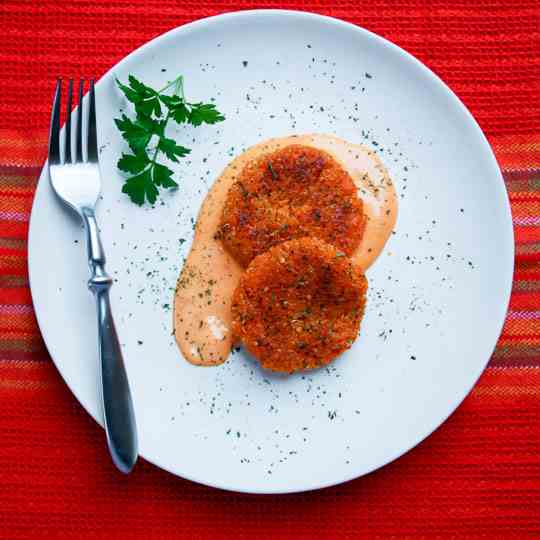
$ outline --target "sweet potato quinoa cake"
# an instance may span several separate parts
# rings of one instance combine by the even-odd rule
[[[312,236],[325,240],[350,256],[360,243],[365,225],[362,200],[357,196],[357,189],[349,173],[327,152],[320,149],[294,143],[248,163],[228,192],[223,211],[219,234],[225,246],[241,265],[246,267],[253,258],[279,243],[299,237]]]
[[[319,239],[306,237],[279,244],[254,259],[243,275],[233,297],[232,309],[234,334],[241,339],[247,348],[260,362],[263,367],[274,371],[289,372],[319,367],[329,363],[338,355],[350,347],[357,336],[364,310],[367,279],[346,255],[333,246]]]

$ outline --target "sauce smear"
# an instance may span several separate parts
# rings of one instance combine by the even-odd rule
[[[397,199],[394,187],[383,164],[375,152],[364,146],[352,144],[331,135],[312,134],[272,139],[251,147],[231,162],[216,181],[204,201],[198,216],[192,247],[177,283],[174,302],[174,324],[175,338],[184,358],[193,364],[207,366],[218,365],[226,361],[234,341],[231,329],[231,311],[232,297],[243,271],[241,267],[225,249],[220,240],[214,238],[219,227],[223,205],[229,189],[236,180],[239,173],[248,162],[265,154],[292,144],[301,144],[327,151],[348,171],[358,189],[358,196],[362,199],[367,220],[365,230],[360,244],[352,257],[353,262],[365,272],[381,252],[393,229],[397,216]]]

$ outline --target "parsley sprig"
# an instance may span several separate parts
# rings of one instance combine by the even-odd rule
[[[117,165],[120,170],[130,175],[126,180],[121,191],[128,195],[133,202],[142,206],[146,200],[152,204],[156,201],[160,188],[170,189],[179,186],[173,178],[173,171],[162,163],[158,163],[158,158],[162,154],[171,161],[176,163],[192,151],[188,148],[177,144],[175,140],[166,136],[166,128],[170,120],[180,124],[188,123],[194,126],[199,126],[204,123],[213,124],[224,120],[224,116],[217,110],[215,105],[210,103],[191,103],[185,100],[182,75],[178,77],[163,88],[157,91],[138,80],[133,75],[129,75],[127,85],[115,80],[127,99],[134,105],[136,115],[133,120],[124,114],[115,120],[116,125],[129,146],[131,153],[122,153]]]

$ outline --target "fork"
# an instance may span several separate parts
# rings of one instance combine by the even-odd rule
[[[87,285],[95,296],[97,309],[99,353],[101,368],[101,394],[107,443],[113,461],[120,471],[128,473],[133,469],[138,455],[136,426],[131,395],[121,350],[111,310],[109,292],[112,282],[105,270],[105,257],[95,215],[95,206],[101,189],[97,137],[94,80],[90,81],[89,95],[87,99],[88,120],[83,131],[83,101],[84,79],[80,79],[75,125],[75,149],[72,148],[72,110],[73,79],[68,80],[66,119],[62,145],[60,125],[61,95],[62,80],[57,79],[51,118],[48,157],[48,168],[52,187],[58,197],[82,219],[85,228],[88,257],[91,275]],[[86,139],[86,160],[83,154],[83,138]]]

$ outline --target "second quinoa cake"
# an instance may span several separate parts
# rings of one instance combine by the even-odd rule
[[[233,297],[232,311],[233,317],[233,332],[266,369],[283,372],[291,372],[323,366],[350,347],[357,336],[364,311],[367,280],[344,253],[333,246],[319,239],[307,237],[286,242],[273,247],[253,260],[242,277]]]

